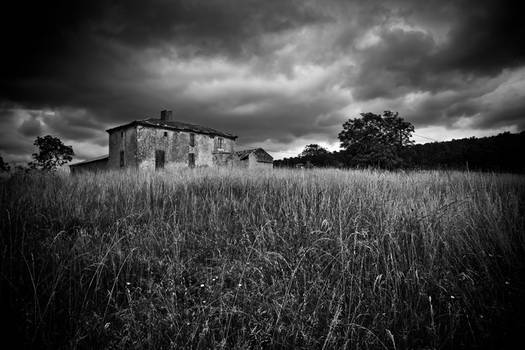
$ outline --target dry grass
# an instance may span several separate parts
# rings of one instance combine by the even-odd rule
[[[517,335],[523,319],[525,248],[525,179],[521,176],[436,171],[403,173],[327,170],[279,170],[259,172],[195,169],[176,174],[116,173],[76,176],[18,176],[0,182],[1,214],[0,259],[2,278],[1,291],[4,318],[10,317],[10,333],[29,345],[40,344],[45,347],[88,348],[299,348],[342,349],[472,348],[502,345],[501,341]]]

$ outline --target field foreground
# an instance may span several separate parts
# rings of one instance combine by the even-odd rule
[[[520,176],[436,171],[401,173],[330,170],[279,170],[260,172],[195,169],[176,174],[114,173],[70,177],[34,175],[11,177],[0,182],[0,257],[3,330],[20,343],[47,348],[315,348],[331,349],[500,348],[519,338],[525,325],[525,178]]]

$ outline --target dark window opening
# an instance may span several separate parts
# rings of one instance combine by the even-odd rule
[[[124,167],[125,163],[124,156],[124,151],[120,151],[120,167]]]
[[[189,153],[188,156],[188,164],[190,168],[194,168],[195,166],[195,154],[193,153]]]
[[[168,132],[164,132],[164,137],[167,137],[168,136]]]
[[[193,147],[195,146],[195,134],[191,133],[190,136],[190,146]]]
[[[219,137],[217,140],[217,149],[219,150],[223,150],[223,138]]]
[[[121,138],[122,137],[124,136],[124,132],[122,130],[120,134],[121,134]]]
[[[165,164],[165,151],[163,150],[156,150],[155,153],[155,169],[163,169]]]

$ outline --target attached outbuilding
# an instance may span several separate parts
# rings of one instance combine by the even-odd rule
[[[109,158],[109,155],[99,157],[95,158],[74,164],[70,165],[70,170],[72,174],[77,174],[85,172],[89,172],[94,173],[107,170]]]
[[[269,154],[262,148],[254,148],[256,149],[251,149],[239,151],[236,152],[237,159],[236,162],[238,166],[251,169],[258,168],[273,168],[273,157]]]

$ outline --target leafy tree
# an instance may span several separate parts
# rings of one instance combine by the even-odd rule
[[[343,130],[339,133],[338,137],[341,143],[341,147],[345,149],[351,165],[364,166],[371,166],[385,168],[393,168],[402,165],[401,151],[404,146],[411,144],[410,138],[414,128],[412,124],[399,117],[397,112],[385,111],[382,115],[371,113],[361,113],[361,118],[350,119],[343,124]]]
[[[305,148],[300,155],[300,157],[306,157],[304,158],[313,157],[326,155],[329,153],[326,149],[322,147],[317,144],[310,144],[305,147]]]
[[[9,172],[10,170],[10,165],[8,163],[4,161],[2,156],[0,156],[0,172]]]
[[[328,166],[330,161],[330,152],[317,144],[308,144],[299,156],[301,162],[306,163],[306,168],[315,166],[322,167]]]
[[[39,152],[31,154],[35,161],[29,163],[29,167],[52,171],[72,160],[74,153],[72,147],[64,145],[59,138],[48,135],[41,137],[39,135],[33,144],[39,148]]]

